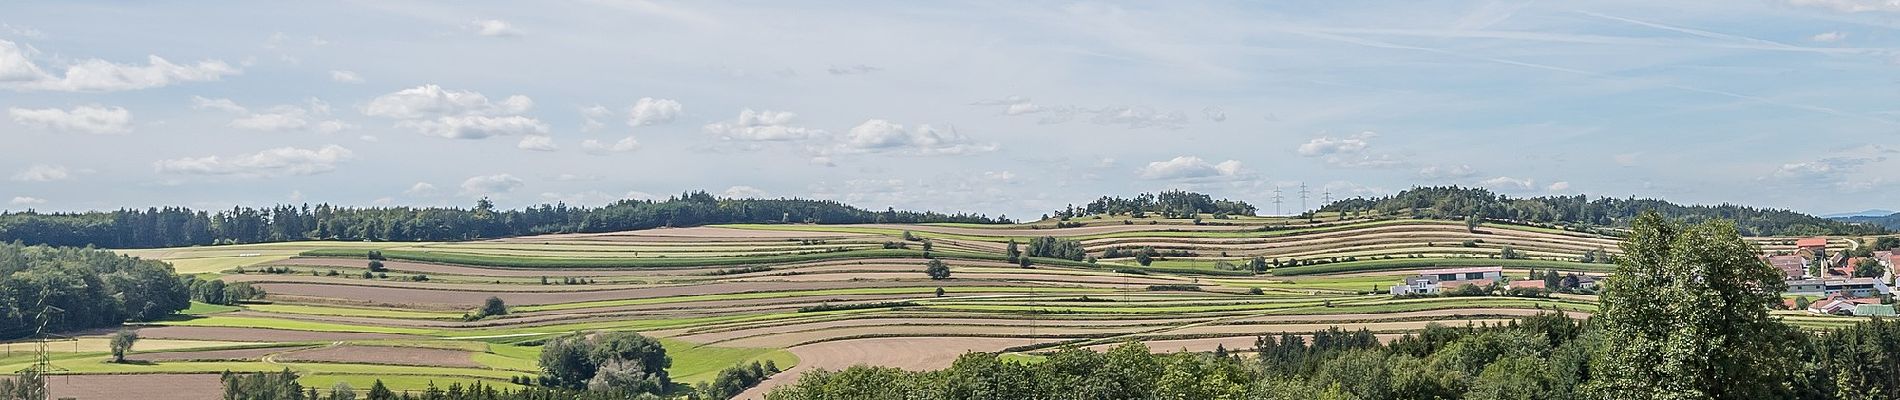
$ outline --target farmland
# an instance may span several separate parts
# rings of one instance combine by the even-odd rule
[[[708,382],[730,365],[769,361],[785,370],[740,397],[755,398],[811,369],[837,369],[861,363],[916,369],[941,368],[965,351],[1003,352],[1013,359],[1037,359],[1039,353],[1062,345],[1096,349],[1136,340],[1162,352],[1248,348],[1257,335],[1363,328],[1386,340],[1433,325],[1494,325],[1542,312],[1560,311],[1581,319],[1597,309],[1591,296],[1393,298],[1382,291],[1416,270],[1460,266],[1503,266],[1510,277],[1524,280],[1532,270],[1603,274],[1613,265],[1578,262],[1586,252],[1617,252],[1617,238],[1548,227],[1488,223],[1473,229],[1460,222],[1385,217],[1350,219],[1334,215],[1315,220],[1255,217],[1191,219],[1084,217],[1058,228],[1053,221],[1019,224],[725,225],[582,234],[557,234],[456,242],[306,242],[133,250],[124,254],[173,261],[181,273],[252,285],[269,293],[263,300],[231,306],[196,304],[181,316],[132,326],[143,337],[125,363],[110,363],[103,332],[49,344],[53,368],[76,379],[54,389],[83,394],[125,376],[187,376],[168,385],[204,385],[204,373],[293,370],[304,385],[325,388],[343,382],[362,389],[379,379],[399,392],[474,381],[505,388],[536,374],[541,343],[552,337],[578,331],[635,331],[660,340],[674,361],[668,373],[680,383]],[[1024,255],[1029,265],[1011,261],[1007,248],[1040,237],[1074,240],[1088,253],[1085,260]],[[22,369],[33,362],[34,343],[8,344],[0,368]],[[465,318],[491,296],[509,305],[507,315]],[[1789,315],[1788,321],[1811,327],[1837,326],[1854,320]],[[1111,251],[1152,248],[1160,255],[1144,265],[1134,257],[1106,257]],[[950,277],[936,280],[923,272],[927,257],[947,263]],[[1791,247],[1786,238],[1752,239],[1767,249]],[[367,268],[372,249],[384,257],[379,272]],[[1257,257],[1266,264],[1261,272],[1246,266]]]

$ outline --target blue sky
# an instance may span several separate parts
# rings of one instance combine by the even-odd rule
[[[1513,195],[1581,194],[1782,207],[1817,213],[1900,207],[1900,3],[1882,0],[1278,2],[675,2],[595,0],[536,2],[7,2],[0,5],[0,123],[0,209],[74,210],[177,205],[206,208],[298,202],[356,205],[466,205],[484,195],[510,207],[557,201],[588,205],[702,189],[728,195],[836,199],[863,206],[1034,215],[1099,196],[1179,188],[1250,201],[1269,211],[1277,187],[1293,213],[1302,182],[1313,198],[1387,194],[1415,185],[1478,185]]]

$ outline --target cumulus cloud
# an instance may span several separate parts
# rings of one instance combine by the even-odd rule
[[[1141,178],[1158,180],[1167,179],[1195,179],[1233,177],[1241,176],[1245,171],[1240,161],[1234,160],[1228,160],[1217,163],[1211,163],[1199,157],[1193,156],[1178,156],[1170,160],[1151,162],[1140,170],[1139,174]]]
[[[9,108],[8,115],[16,123],[29,128],[65,132],[78,132],[100,134],[115,134],[131,132],[132,114],[122,107],[108,107],[97,105],[84,105],[68,110],[53,108],[38,109],[16,108]]]
[[[762,198],[767,195],[765,191],[749,186],[731,186],[721,193],[721,197],[730,198]]]
[[[796,113],[770,110],[756,111],[748,108],[741,111],[738,117],[733,120],[717,122],[703,126],[703,130],[724,140],[741,141],[779,141],[800,140],[823,134],[822,130],[805,128],[793,125],[796,118]]]
[[[191,103],[191,108],[199,110],[212,110],[239,113],[246,112],[249,110],[238,104],[232,100],[224,98],[211,99],[200,96],[193,96]]]
[[[516,146],[521,149],[536,151],[557,151],[558,147],[550,136],[540,135],[529,135],[523,137],[521,141]]]
[[[432,184],[425,182],[417,182],[404,192],[404,194],[415,196],[422,196],[437,194],[437,188]]]
[[[629,136],[613,143],[609,144],[593,139],[584,140],[582,144],[583,149],[591,154],[601,155],[612,153],[630,152],[639,149],[640,143],[633,137]]]
[[[1846,192],[1860,192],[1875,188],[1883,182],[1881,178],[1868,176],[1868,171],[1890,169],[1894,166],[1887,162],[1900,154],[1899,150],[1880,145],[1864,145],[1858,147],[1832,152],[1835,156],[1806,161],[1783,163],[1762,180],[1777,180],[1784,183],[1801,186],[1818,187],[1823,186]]]
[[[481,36],[496,37],[515,37],[520,36],[524,33],[507,22],[495,19],[473,21],[469,24],[469,28]]]
[[[584,132],[594,132],[602,129],[606,126],[603,120],[613,115],[613,111],[604,106],[598,104],[579,108],[583,121],[581,130]]]
[[[1429,179],[1451,179],[1466,178],[1475,176],[1476,172],[1470,165],[1440,166],[1433,165],[1425,167],[1419,170],[1417,175],[1422,178]]]
[[[1089,121],[1101,125],[1125,125],[1131,129],[1138,128],[1157,127],[1174,129],[1184,127],[1188,121],[1186,115],[1178,111],[1158,111],[1147,107],[1125,106],[1115,106],[1091,110],[1093,114]]]
[[[675,119],[684,110],[680,102],[669,99],[658,99],[647,97],[642,97],[631,107],[627,124],[633,127],[645,126],[669,122]]]
[[[35,164],[20,172],[13,175],[11,180],[25,182],[49,182],[65,180],[71,177],[71,173],[66,167],[54,165]]]
[[[526,182],[510,174],[500,174],[470,177],[460,184],[464,194],[481,195],[487,195],[507,193],[522,187]]]
[[[62,74],[48,73],[30,59],[31,49],[7,40],[0,40],[0,87],[23,91],[105,92],[156,88],[184,82],[215,81],[225,76],[240,74],[240,70],[220,60],[207,60],[192,64],[177,64],[155,55],[148,56],[146,65],[119,64],[99,59],[85,59],[69,65]]]
[[[457,139],[482,139],[495,136],[516,135],[546,135],[550,129],[547,124],[535,118],[519,115],[533,108],[533,99],[519,95],[511,96],[499,102],[492,102],[483,94],[471,91],[446,90],[436,85],[430,84],[386,94],[371,100],[362,110],[366,115],[400,120],[395,126],[413,129],[425,135]]]
[[[1369,140],[1378,136],[1373,132],[1362,132],[1362,133],[1342,138],[1337,138],[1330,136],[1323,136],[1314,138],[1299,146],[1297,151],[1300,155],[1310,157],[1340,154],[1354,154],[1369,148]]]
[[[922,154],[964,154],[991,151],[997,147],[993,144],[978,144],[954,130],[940,130],[928,125],[921,125],[908,129],[903,125],[880,119],[872,119],[864,122],[848,131],[839,144],[848,151],[870,152],[885,151],[901,151]]]
[[[156,161],[153,166],[157,172],[170,174],[251,177],[270,177],[318,174],[335,170],[338,164],[353,158],[353,151],[334,144],[315,149],[305,149],[290,147],[273,148],[255,153],[228,157],[218,156],[191,157]]]
[[[43,204],[47,201],[40,198],[25,196],[16,196],[11,199],[9,203],[16,206],[27,206]]]
[[[1546,190],[1553,193],[1562,192],[1569,190],[1571,186],[1567,181],[1561,181],[1557,182],[1553,182],[1546,187]]]
[[[344,70],[332,70],[330,73],[331,80],[340,83],[362,83],[366,81],[356,72]]]
[[[1515,190],[1519,191],[1530,190],[1535,187],[1535,180],[1527,178],[1516,178],[1503,176],[1482,180],[1479,185],[1495,189],[1506,190]]]

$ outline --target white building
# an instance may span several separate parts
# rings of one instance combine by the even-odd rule
[[[1500,281],[1502,277],[1502,266],[1490,266],[1420,271],[1418,275],[1406,279],[1392,287],[1390,293],[1396,295],[1424,295],[1435,294],[1446,287],[1455,287],[1468,284],[1481,286]]]

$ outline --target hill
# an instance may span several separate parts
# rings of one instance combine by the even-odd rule
[[[1474,215],[1491,219],[1553,224],[1577,224],[1616,227],[1626,226],[1637,214],[1645,210],[1655,210],[1667,217],[1692,222],[1716,219],[1734,220],[1746,236],[1864,235],[1886,233],[1890,228],[1841,222],[1783,209],[1765,209],[1731,204],[1709,205],[1682,205],[1658,199],[1623,199],[1600,197],[1592,200],[1583,195],[1516,198],[1494,193],[1484,188],[1446,187],[1417,187],[1386,197],[1345,199],[1326,205],[1319,211],[1348,213],[1370,211],[1391,214],[1409,214],[1429,218],[1458,219]]]
[[[1900,230],[1900,212],[1882,216],[1853,216],[1834,218],[1834,220],[1852,224],[1859,224],[1879,226],[1889,230]]]

